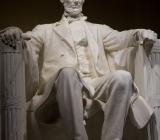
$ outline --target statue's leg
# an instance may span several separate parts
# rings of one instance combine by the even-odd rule
[[[106,79],[106,84],[103,84],[106,86],[102,98],[103,96],[103,102],[105,99],[106,102],[104,108],[104,121],[102,129],[102,140],[122,140],[123,130],[129,107],[129,104],[130,98],[132,95],[132,78],[129,72],[118,70],[118,71],[111,73],[107,80]]]
[[[81,93],[82,89],[83,86],[79,78],[78,74],[74,69],[70,68],[65,68],[60,71],[60,72],[57,79],[56,80],[55,85],[57,101],[59,106],[59,109],[62,119],[64,122],[69,138],[69,140],[88,140],[88,136],[87,136],[85,128],[83,122],[83,111],[82,92]]]

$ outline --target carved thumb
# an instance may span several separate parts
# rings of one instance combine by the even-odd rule
[[[26,33],[22,33],[22,35],[21,35],[24,40],[30,40],[31,38],[31,36]]]

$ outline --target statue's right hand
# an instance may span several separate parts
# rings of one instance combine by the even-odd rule
[[[21,29],[17,27],[10,27],[5,29],[1,32],[0,33],[0,40],[5,44],[10,46],[14,48],[15,48],[18,40],[19,42],[22,38],[22,33],[23,33]]]

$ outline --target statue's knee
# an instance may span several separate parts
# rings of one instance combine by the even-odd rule
[[[64,78],[71,78],[71,77],[76,75],[76,70],[75,69],[70,67],[65,67],[67,68],[62,68],[59,73],[59,76],[62,76]]]
[[[116,82],[119,86],[124,87],[133,85],[132,84],[132,77],[130,73],[126,71],[120,70],[118,70],[114,73],[113,78],[114,82]]]

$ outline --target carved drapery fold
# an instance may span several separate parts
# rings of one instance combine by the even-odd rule
[[[147,96],[150,96],[150,103],[154,109],[155,115],[151,121],[148,129],[149,133],[148,132],[149,136],[149,140],[159,140],[160,138],[160,39],[158,40],[157,41],[152,49],[151,54],[151,63],[153,70],[152,68],[152,73],[154,73],[152,79],[152,81],[150,83],[150,88],[149,86],[150,91],[150,95]],[[150,80],[149,78],[148,80]]]

